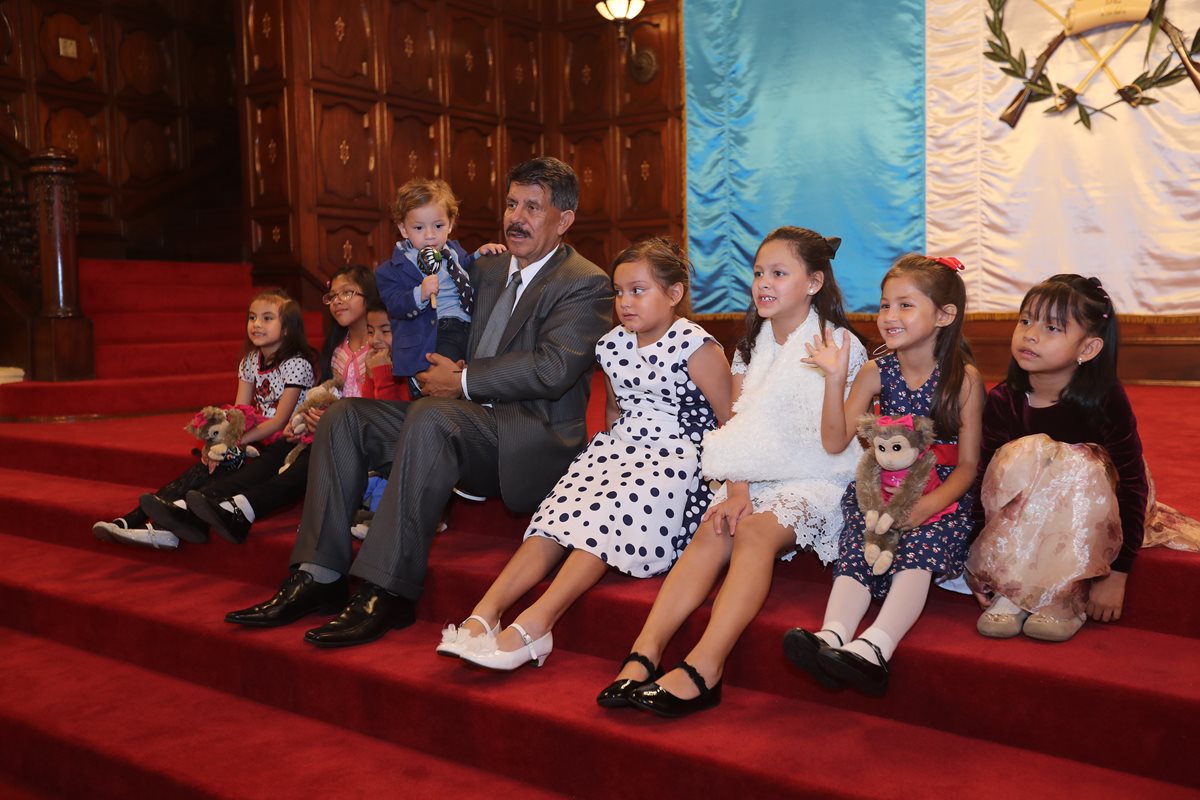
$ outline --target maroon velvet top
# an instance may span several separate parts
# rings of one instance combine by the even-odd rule
[[[1003,381],[989,392],[984,412],[981,453],[976,488],[977,493],[995,451],[1008,442],[1027,435],[1042,433],[1057,441],[1071,444],[1094,443],[1104,447],[1115,466],[1119,481],[1116,492],[1123,533],[1123,545],[1112,565],[1113,570],[1128,572],[1142,544],[1148,492],[1148,483],[1141,443],[1133,410],[1121,384],[1114,385],[1104,403],[1106,421],[1097,414],[1088,414],[1070,406],[1056,405],[1044,408],[1031,408],[1024,393],[1013,393]],[[982,502],[975,503],[976,531],[981,528],[984,520]]]

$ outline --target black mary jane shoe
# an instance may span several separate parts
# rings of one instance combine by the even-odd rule
[[[625,658],[621,664],[622,669],[631,662],[637,662],[646,669],[649,677],[641,681],[629,678],[620,679],[615,681],[599,693],[596,699],[598,705],[608,708],[622,708],[631,705],[629,697],[630,693],[641,686],[653,682],[662,676],[663,672],[658,666],[653,665],[647,657],[636,652],[632,652]]]
[[[188,542],[201,544],[207,542],[209,537],[207,524],[186,508],[182,508],[153,493],[146,493],[139,498],[139,507],[153,522],[161,530],[171,531],[180,539]]]
[[[671,694],[655,682],[649,682],[631,691],[629,695],[629,702],[631,706],[654,713],[661,717],[670,718],[677,718],[720,705],[721,699],[723,680],[719,681],[710,689],[702,677],[694,667],[686,662],[680,662],[676,668],[681,669],[689,676],[700,692],[697,697],[689,699],[681,699]]]
[[[189,511],[206,523],[223,538],[234,544],[241,544],[246,540],[252,524],[230,498],[214,498],[192,489],[186,494],[185,499]],[[227,502],[234,508],[232,512],[221,507],[221,502]]]
[[[869,640],[860,638],[853,641],[861,641],[868,645],[875,653],[879,663],[874,663],[856,654],[843,649],[827,648],[818,654],[821,668],[868,696],[883,697],[888,687],[889,674],[887,663],[879,647]]]
[[[783,646],[785,655],[791,663],[807,672],[818,684],[829,689],[836,689],[842,687],[842,681],[822,668],[819,656],[821,652],[831,648],[820,636],[798,627],[790,630],[784,635]],[[839,647],[844,644],[840,636],[832,631],[824,630],[837,638]]]
[[[306,632],[304,641],[318,647],[328,648],[352,646],[375,641],[392,629],[408,627],[415,622],[415,604],[407,598],[389,593],[381,587],[368,583],[363,583],[359,590],[336,618],[324,625]]]

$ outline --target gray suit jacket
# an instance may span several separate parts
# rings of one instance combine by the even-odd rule
[[[507,278],[510,254],[479,258],[471,267],[470,276],[476,291],[476,304],[468,352],[467,388],[473,401],[492,403],[498,428],[499,472],[502,498],[513,511],[532,512],[586,443],[587,436],[585,420],[596,341],[611,327],[612,293],[609,277],[598,267],[564,243],[525,288],[517,302],[494,357],[471,359]]]

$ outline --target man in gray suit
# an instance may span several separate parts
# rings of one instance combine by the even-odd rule
[[[585,418],[595,343],[611,325],[611,286],[606,274],[563,242],[578,203],[578,181],[570,165],[546,156],[520,164],[509,173],[504,228],[509,253],[477,259],[470,272],[477,299],[466,364],[431,353],[429,369],[416,376],[426,397],[411,403],[348,399],[333,405],[324,416],[315,436],[304,511],[292,557],[293,571],[270,600],[226,615],[227,623],[264,627],[286,625],[314,612],[340,613],[333,621],[307,632],[304,640],[325,648],[371,642],[392,628],[412,625],[434,533],[453,487],[484,496],[500,495],[513,511],[532,512],[586,442]],[[350,525],[372,470],[384,470],[392,464],[387,488],[358,557],[352,560]],[[364,579],[360,589],[347,605],[348,574]]]

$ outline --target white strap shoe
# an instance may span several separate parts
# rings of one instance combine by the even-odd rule
[[[171,532],[163,530],[158,530],[148,523],[145,529],[135,528],[125,528],[112,523],[98,523],[93,529],[94,535],[99,527],[106,526],[105,531],[113,541],[144,547],[173,550],[179,547],[180,539]]]
[[[505,651],[493,648],[490,652],[466,652],[460,657],[465,661],[490,669],[501,671],[511,671],[529,663],[541,668],[553,647],[552,631],[535,640],[517,622],[510,626],[518,632],[525,646],[513,651]]]
[[[482,649],[490,651],[495,648],[495,636],[499,631],[499,622],[494,626],[490,626],[481,616],[472,614],[457,627],[452,624],[446,626],[442,632],[442,640],[436,649],[436,653],[440,655],[457,658],[462,657],[465,652]],[[472,620],[478,622],[485,630],[485,634],[477,636],[473,635],[464,627],[466,622]]]

